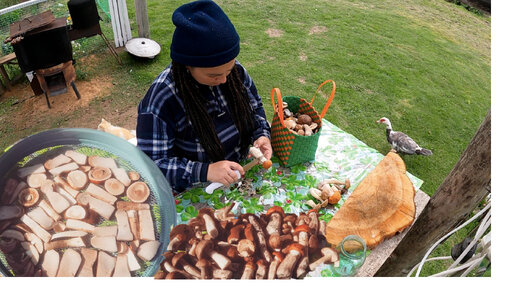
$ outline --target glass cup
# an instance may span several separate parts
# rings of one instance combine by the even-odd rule
[[[337,267],[333,266],[332,271],[336,274],[343,277],[347,277],[354,276],[363,264],[365,260],[367,247],[363,239],[358,236],[354,235],[349,235],[344,238],[339,244],[336,249],[339,253],[339,264]]]

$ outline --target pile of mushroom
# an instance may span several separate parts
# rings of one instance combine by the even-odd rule
[[[0,248],[15,276],[130,276],[136,271],[140,270],[143,263],[152,260],[156,254],[160,244],[156,239],[150,204],[146,202],[149,198],[150,190],[146,183],[141,180],[138,172],[129,172],[119,167],[114,159],[96,156],[87,156],[76,151],[69,150],[43,163],[17,169],[5,182],[0,198]]]
[[[187,223],[174,226],[170,233],[170,241],[159,271],[155,275],[155,279],[279,279],[302,278],[307,273],[323,263],[338,263],[338,254],[333,248],[323,247],[326,224],[323,220],[319,220],[317,212],[313,210],[299,215],[293,214],[285,214],[282,208],[278,206],[271,207],[266,213],[259,216],[247,213],[236,217],[231,213],[234,203],[226,207],[216,210],[209,208],[200,209],[198,216]]]
[[[287,129],[289,129],[292,133],[297,134],[303,136],[310,136],[316,133],[320,127],[320,125],[312,120],[312,119],[308,114],[292,113],[288,108],[288,103],[283,102],[283,107],[284,123]]]
[[[346,194],[350,186],[350,182],[348,178],[344,182],[334,178],[326,179],[319,183],[316,188],[310,188],[309,191],[312,196],[318,201],[321,202],[316,204],[313,200],[309,200],[305,203],[312,208],[318,211],[321,207],[325,207],[329,204],[334,205],[338,203],[342,195]]]

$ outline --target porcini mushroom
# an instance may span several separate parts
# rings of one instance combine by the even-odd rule
[[[283,261],[284,257],[284,255],[280,252],[273,252],[272,255],[274,256],[274,260],[270,263],[269,271],[267,276],[269,280],[275,279],[276,277],[277,267],[278,269],[279,264]]]
[[[279,234],[281,229],[282,221],[285,215],[283,210],[281,207],[277,206],[273,206],[267,210],[266,215],[269,219],[269,221],[266,228],[266,232],[270,235],[277,234]]]
[[[188,255],[184,252],[177,252],[171,260],[171,265],[174,267],[181,267],[188,273],[193,276],[197,278],[201,278],[201,274],[198,270],[198,269],[191,265],[187,259]]]
[[[36,174],[32,174],[27,177],[27,183],[29,187],[34,188],[39,188],[47,178],[46,174],[44,173],[34,173]]]
[[[228,235],[227,242],[230,244],[237,244],[240,239],[245,227],[243,224],[242,224],[234,226],[230,230],[230,234]]]
[[[308,246],[308,242],[310,230],[309,226],[307,224],[303,224],[298,226],[297,226],[294,231],[294,236],[297,235],[298,235],[298,243],[305,247]]]
[[[212,259],[219,267],[219,268],[223,270],[227,268],[231,262],[231,260],[225,256],[213,250],[213,242],[210,240],[202,240],[197,244],[195,252],[197,258],[200,259],[206,258],[208,257]]]
[[[43,276],[52,277],[56,277],[59,267],[60,261],[60,257],[59,253],[54,250],[49,250],[47,251],[46,251],[43,257],[43,261],[41,265],[41,268],[43,272]]]
[[[268,263],[263,259],[259,259],[256,264],[257,266],[257,268],[255,276],[256,279],[265,279],[267,274],[268,267]]]
[[[287,279],[291,278],[293,273],[293,269],[299,258],[304,255],[303,250],[304,247],[298,243],[294,243],[289,245],[287,249],[288,253],[283,261],[279,265],[277,271],[277,277],[280,279]]]
[[[208,279],[208,269],[210,264],[209,264],[208,260],[204,259],[199,259],[196,264],[195,266],[200,269],[200,278],[203,279]]]
[[[309,265],[310,270],[312,271],[320,265],[320,264],[325,263],[334,263],[339,260],[338,252],[334,249],[329,247],[325,247],[321,249],[321,253],[323,256]]]
[[[241,257],[246,258],[252,257],[254,255],[255,251],[255,247],[254,243],[247,239],[243,239],[238,242],[237,249]]]
[[[74,277],[76,274],[82,261],[82,257],[79,253],[72,249],[66,249],[61,260],[59,267],[59,269],[56,276],[59,277]]]
[[[189,225],[185,224],[180,224],[175,226],[174,226],[170,232],[169,235],[170,242],[167,248],[167,250],[173,251],[177,251],[179,249],[184,249],[183,245],[190,240],[193,236],[193,231]]]
[[[198,215],[200,217],[204,220],[206,231],[212,238],[217,238],[218,234],[219,234],[216,222],[217,222],[215,218],[213,217],[213,213],[212,209],[208,208],[203,208],[199,210]]]
[[[252,261],[248,261],[245,265],[243,273],[241,277],[241,279],[251,279],[253,278],[255,273],[256,267],[255,263],[251,260]]]

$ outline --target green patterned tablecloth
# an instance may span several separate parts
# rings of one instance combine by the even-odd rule
[[[277,205],[282,207],[286,213],[295,213],[306,212],[311,208],[304,203],[309,199],[313,199],[308,191],[324,179],[334,177],[341,180],[349,179],[351,184],[348,195],[342,197],[339,203],[335,206],[329,206],[320,210],[321,218],[328,222],[338,209],[361,181],[385,156],[365,144],[352,135],[345,132],[326,120],[323,120],[323,126],[314,162],[297,165],[290,168],[280,167],[277,158],[272,158],[273,166],[267,171],[257,166],[248,171],[245,178],[240,185],[215,190],[213,194],[208,194],[203,190],[207,184],[201,184],[176,197],[177,217],[177,223],[185,223],[190,219],[197,216],[198,209],[208,206],[217,209],[223,207],[231,202],[236,202],[233,211],[236,215],[243,213],[262,213],[272,206]],[[312,272],[307,276],[332,276],[326,264]],[[424,181],[408,173],[407,174],[417,191]]]

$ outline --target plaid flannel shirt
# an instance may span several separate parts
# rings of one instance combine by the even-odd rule
[[[184,105],[177,93],[171,70],[170,64],[154,81],[145,96],[141,101],[138,108],[137,133],[137,146],[152,159],[161,170],[176,193],[180,193],[195,183],[207,181],[207,175],[208,167],[211,162],[194,131],[191,123],[187,120]],[[207,110],[213,120],[217,133],[226,153],[225,159],[237,162],[247,157],[248,148],[241,148],[239,134],[232,118],[224,96],[219,86],[212,87],[203,85],[198,85],[202,95],[206,98]],[[267,122],[261,99],[251,78],[247,72],[240,64],[235,62],[249,97],[256,128],[253,134],[253,141],[262,136],[270,137],[270,127]]]

